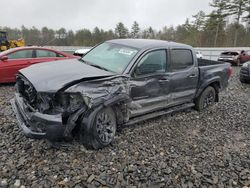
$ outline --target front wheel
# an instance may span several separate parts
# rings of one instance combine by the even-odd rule
[[[195,102],[195,108],[199,111],[200,111],[211,106],[215,103],[216,95],[215,89],[213,87],[209,86],[200,94],[200,95]]]
[[[87,148],[91,148],[98,149],[102,148],[110,144],[114,139],[116,132],[116,117],[115,113],[112,108],[108,107],[109,108],[104,108],[98,111],[93,118],[93,120],[90,126],[90,133],[89,131],[87,136],[85,133],[83,140],[86,140],[86,138],[88,139],[87,142]]]

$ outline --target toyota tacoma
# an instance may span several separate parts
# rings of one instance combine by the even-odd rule
[[[15,96],[11,103],[17,117],[19,126],[27,137],[36,138],[46,138],[50,140],[70,139],[77,138],[88,148],[102,148],[110,144],[114,139],[118,126],[124,126],[134,124],[141,121],[177,111],[193,107],[200,111],[219,101],[219,92],[227,87],[232,70],[230,64],[202,59],[197,60],[195,51],[191,46],[183,44],[158,40],[134,39],[117,39],[104,42],[92,49],[81,59],[75,59],[58,61],[34,65],[18,71]]]

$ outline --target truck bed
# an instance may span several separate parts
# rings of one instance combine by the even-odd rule
[[[199,77],[199,90],[202,91],[205,87],[205,86],[209,85],[210,82],[215,82],[215,81],[219,83],[219,89],[222,90],[228,85],[228,80],[230,76],[231,65],[228,63],[204,59],[198,59]]]
[[[210,60],[206,59],[202,59],[198,58],[197,61],[198,61],[198,65],[199,67],[202,66],[219,65],[224,64],[226,63],[223,62]]]

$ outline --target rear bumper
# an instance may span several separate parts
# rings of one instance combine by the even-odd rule
[[[14,111],[16,115],[19,127],[22,129],[25,135],[26,136],[30,138],[37,138],[35,139],[47,138],[53,135],[57,137],[58,138],[63,137],[63,132],[65,128],[62,123],[62,118],[61,114],[53,115],[49,115],[40,113],[36,111],[32,110],[32,108],[24,102],[23,98],[21,97],[17,94],[15,94],[15,98],[11,100],[11,104]]]

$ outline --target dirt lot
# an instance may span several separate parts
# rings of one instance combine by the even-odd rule
[[[250,85],[243,85],[238,81],[239,68],[234,68],[234,75],[227,90],[221,93],[219,103],[205,111],[200,113],[192,109],[185,112],[179,112],[175,114],[161,117],[127,128],[122,129],[118,134],[113,145],[98,151],[89,151],[75,141],[71,143],[62,143],[61,149],[51,149],[45,140],[34,140],[26,138],[18,127],[10,106],[9,101],[13,96],[13,86],[9,85],[0,86],[0,187],[107,187],[202,187],[250,187]]]

